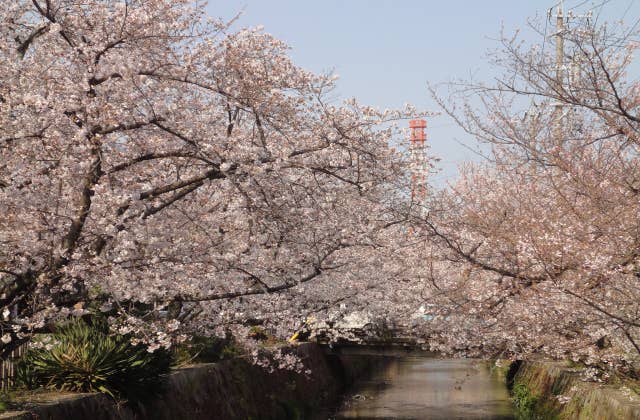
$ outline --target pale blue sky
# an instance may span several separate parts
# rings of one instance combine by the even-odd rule
[[[211,16],[229,19],[242,10],[244,14],[233,27],[264,26],[264,30],[287,42],[292,48],[291,55],[298,65],[315,72],[332,70],[340,76],[336,93],[338,98],[357,97],[361,103],[383,108],[396,108],[408,103],[429,111],[438,110],[426,91],[427,81],[434,83],[446,82],[455,77],[467,78],[471,74],[485,80],[493,77],[485,59],[486,51],[497,46],[496,40],[503,25],[508,34],[519,28],[525,30],[527,19],[536,15],[546,16],[547,10],[557,3],[550,0],[511,1],[507,0],[452,0],[446,1],[418,0],[211,0],[208,9]],[[473,140],[467,136],[445,116],[429,118],[428,135],[432,153],[440,157],[442,170],[432,178],[440,186],[456,175],[456,165],[466,159],[473,159],[475,155],[457,142],[473,146]],[[585,12],[592,8],[595,13],[602,11],[602,19],[620,19],[625,15],[625,21],[632,24],[640,17],[640,0],[564,0],[565,9],[575,8],[573,12]]]

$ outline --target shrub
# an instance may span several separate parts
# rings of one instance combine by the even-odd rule
[[[117,399],[123,398],[132,401],[143,401],[161,391],[163,380],[162,375],[170,370],[171,358],[169,352],[162,349],[150,354],[143,345],[131,345],[129,337],[109,334],[107,326],[101,325],[89,325],[81,320],[74,320],[59,327],[55,333],[51,335],[51,344],[47,347],[29,349],[17,367],[17,382],[29,388],[41,386],[52,389],[79,392],[100,392]]]
[[[181,366],[194,363],[207,363],[216,362],[231,357],[230,349],[236,347],[230,338],[223,338],[195,335],[185,342],[181,343],[175,347],[174,354],[174,361],[176,366]]]
[[[536,405],[538,401],[537,397],[533,396],[527,386],[518,382],[513,388],[512,392],[514,404],[517,412],[517,418],[524,419],[531,419],[535,418],[535,413]]]
[[[252,326],[249,330],[247,337],[253,339],[257,341],[265,341],[270,338],[266,331],[262,328],[258,326]]]

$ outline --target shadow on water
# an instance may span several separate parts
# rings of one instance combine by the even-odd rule
[[[393,360],[369,379],[356,385],[338,412],[329,418],[339,420],[353,419],[366,420],[400,419],[404,420],[441,419],[480,419],[503,420],[515,418],[513,409],[505,384],[490,373],[489,368],[486,362],[468,359],[441,359],[428,355],[411,355]]]

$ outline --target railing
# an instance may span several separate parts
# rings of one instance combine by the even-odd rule
[[[28,346],[27,342],[12,351],[9,357],[1,362],[0,371],[0,390],[4,391],[15,385],[16,364],[19,359],[24,355]]]

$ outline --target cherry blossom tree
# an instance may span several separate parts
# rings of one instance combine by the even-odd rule
[[[405,198],[406,167],[403,156],[389,145],[397,131],[392,122],[416,115],[414,109],[381,112],[351,100],[338,105],[327,98],[335,83],[332,75],[314,75],[294,65],[287,56],[287,46],[258,28],[231,32],[229,24],[206,17],[203,3],[185,0],[18,0],[0,6],[0,299],[3,354],[59,318],[92,310],[106,313],[117,330],[132,333],[153,345],[166,345],[172,336],[193,331],[210,331],[258,317],[283,323],[282,335],[306,313],[323,310],[383,279],[386,270],[375,270],[388,262],[393,238],[403,232],[396,223],[406,216],[395,209]]]
[[[640,357],[640,275],[640,189],[639,128],[640,84],[630,71],[638,47],[637,30],[578,21],[560,35],[564,44],[563,65],[559,65],[554,50],[536,45],[528,46],[516,38],[502,37],[502,50],[492,56],[492,63],[504,73],[494,85],[470,82],[452,84],[449,99],[432,90],[443,108],[468,132],[487,145],[487,162],[465,165],[459,180],[441,193],[431,195],[428,214],[422,221],[422,234],[432,243],[428,248],[438,256],[423,275],[430,286],[430,300],[438,303],[440,323],[431,323],[433,345],[448,350],[516,357],[546,356],[575,359],[603,365],[613,364],[622,369],[638,368]]]

